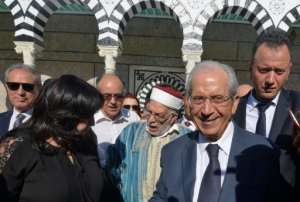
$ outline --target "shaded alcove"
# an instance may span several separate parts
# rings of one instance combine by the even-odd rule
[[[17,55],[14,49],[14,42],[13,44],[14,38],[15,27],[14,24],[13,17],[7,6],[3,3],[5,2],[0,1],[0,80],[1,78],[0,85],[0,112],[6,111],[8,107],[8,104],[6,98],[6,91],[4,85],[3,86],[4,80],[4,74],[6,69],[10,66],[16,63],[20,63],[23,61],[22,60],[21,56]]]
[[[15,63],[19,63],[22,62],[21,57],[22,56],[17,55],[14,49],[15,47],[13,42],[14,40],[14,36],[15,28],[13,16],[11,14],[8,7],[3,3],[5,2],[0,1],[0,77],[2,81],[4,77],[4,72],[7,67]]]
[[[163,11],[158,9],[153,8],[144,10],[140,13],[135,15],[128,23],[125,29],[123,39],[122,55],[117,58],[118,64],[122,65],[122,67],[123,74],[127,74],[128,79],[127,83],[130,83],[129,79],[134,79],[130,73],[130,67],[135,66],[142,67],[146,66],[148,71],[158,72],[163,71],[172,71],[172,68],[182,69],[183,73],[185,70],[185,66],[182,60],[182,55],[181,50],[183,38],[182,29],[179,22],[176,22],[173,18]]]
[[[57,77],[64,74],[73,74],[78,76],[85,80],[88,80],[96,75],[98,75],[104,67],[103,58],[99,57],[97,48],[98,28],[97,22],[95,17],[87,6],[72,4],[71,5],[65,6],[61,8],[52,15],[46,25],[44,35],[44,43],[45,49],[42,54],[42,57],[37,58],[37,69],[43,73],[52,77]]]
[[[300,56],[299,58],[300,50],[300,19],[297,20],[297,21],[292,24],[291,25],[289,31],[288,30],[289,37],[292,43],[292,49],[291,47],[292,56],[292,60],[293,64],[291,73],[289,77],[289,79],[286,86],[287,88],[296,90],[300,90],[300,84],[299,86],[300,76]]]
[[[212,20],[207,26],[204,33],[203,40],[203,50],[204,50],[202,58],[204,60],[216,60],[223,63],[228,64],[234,68],[238,77],[239,83],[251,83],[250,79],[249,68],[252,51],[252,46],[256,39],[257,35],[256,31],[252,25],[241,17],[233,14],[229,14],[225,15],[222,15],[217,18]]]

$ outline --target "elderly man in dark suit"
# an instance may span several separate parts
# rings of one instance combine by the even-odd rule
[[[187,91],[192,118],[198,130],[183,136],[177,139],[164,147],[162,151],[161,164],[162,170],[160,178],[157,184],[157,188],[150,202],[164,201],[183,202],[252,202],[280,201],[280,197],[285,195],[283,193],[279,196],[280,179],[278,155],[266,138],[252,134],[241,128],[231,121],[232,116],[235,112],[239,102],[239,98],[237,94],[238,83],[234,72],[232,68],[226,65],[212,61],[205,61],[195,66],[187,83]]]
[[[259,36],[254,46],[253,52],[253,56],[250,69],[252,81],[254,88],[250,93],[241,98],[240,103],[234,118],[236,122],[239,126],[248,130],[266,137],[274,143],[281,150],[280,161],[280,170],[286,182],[289,186],[294,195],[294,200],[299,202],[300,174],[300,158],[297,154],[296,149],[293,145],[293,123],[291,117],[289,117],[289,110],[296,112],[300,110],[300,92],[284,89],[283,87],[289,76],[292,65],[292,61],[290,51],[290,43],[289,39],[284,32],[277,30],[271,30]]]
[[[21,64],[17,64],[8,68],[5,73],[5,86],[9,102],[14,109],[1,113],[0,114],[0,137],[10,130],[18,126],[25,121],[30,118],[32,109],[33,102],[37,95],[41,84],[41,80],[40,75],[34,69],[27,65]]]

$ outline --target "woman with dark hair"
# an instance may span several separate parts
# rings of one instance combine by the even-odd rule
[[[103,102],[102,98],[96,89],[77,77],[70,75],[64,75],[57,79],[52,79],[44,85],[34,105],[32,116],[30,120],[22,126],[17,129],[10,132],[5,138],[0,141],[0,197],[1,201],[9,202],[14,201],[39,202],[46,202],[50,201],[61,202],[96,202],[103,201],[104,189],[107,189],[106,185],[105,175],[98,164],[96,142],[94,135],[91,131],[89,126],[93,123],[93,115],[101,106]]]

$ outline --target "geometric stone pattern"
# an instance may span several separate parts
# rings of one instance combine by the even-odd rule
[[[138,98],[140,104],[140,108],[143,109],[144,108],[146,103],[150,96],[153,87],[157,85],[166,85],[166,84],[171,86],[175,89],[179,91],[182,95],[184,94],[185,86],[185,78],[184,73],[172,72],[162,72],[164,73],[157,71],[158,72],[152,71],[143,70],[139,70],[135,72],[135,79],[137,86],[137,100]],[[138,82],[141,81],[143,82]]]
[[[62,7],[73,4],[84,5],[88,7],[97,20],[98,32],[98,44],[104,46],[117,46],[122,47],[123,33],[130,19],[135,15],[145,9],[153,8],[160,9],[172,16],[181,26],[183,34],[182,50],[202,51],[202,37],[205,29],[209,21],[221,15],[228,14],[232,14],[240,16],[251,23],[258,34],[272,27],[278,27],[284,31],[288,31],[291,24],[298,20],[300,15],[300,0],[291,0],[287,1],[283,0],[0,0],[9,8],[14,20],[16,41],[33,41],[43,46],[44,39],[43,37],[46,24],[53,13]]]

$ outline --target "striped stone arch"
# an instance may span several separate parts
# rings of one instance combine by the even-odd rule
[[[168,1],[170,5],[165,4],[165,2],[158,0],[122,0],[116,7],[112,13],[110,17],[109,28],[111,31],[109,37],[116,42],[117,45],[122,46],[123,34],[127,24],[132,17],[136,14],[140,12],[145,9],[154,8],[159,9],[167,13],[174,18],[176,22],[180,24],[183,30],[183,35],[190,30],[192,30],[192,27],[190,23],[191,17],[187,11],[178,0]],[[105,37],[100,37],[103,38]]]
[[[23,11],[18,1],[16,0],[0,0],[1,1],[8,7],[14,20],[15,30],[18,30],[20,27],[23,21],[23,15],[24,17]]]
[[[46,24],[53,13],[60,8],[69,5],[73,4],[82,5],[86,5],[92,12],[95,16],[98,24],[98,29],[102,31],[103,22],[108,21],[107,15],[102,5],[101,6],[97,0],[43,0],[45,1],[37,0],[33,0],[27,10],[25,14],[25,18],[21,28],[17,30],[16,34],[17,40],[32,40],[42,44],[44,41],[43,36]]]
[[[212,2],[209,7],[202,12],[198,17],[193,28],[197,30],[196,37],[199,41],[202,41],[202,37],[205,29],[209,21],[219,16],[228,14],[232,14],[237,15],[242,17],[246,20],[250,22],[258,34],[274,26],[272,19],[264,7],[260,5],[257,1],[249,0],[225,0],[223,6],[217,1]]]
[[[142,88],[138,90],[137,96],[137,100],[138,98],[140,104],[140,108],[143,110],[145,106],[146,102],[149,97],[153,87],[160,84],[162,85],[166,84],[171,86],[175,89],[182,93],[182,95],[184,95],[185,87],[184,81],[179,78],[180,77],[172,76],[167,74],[167,75],[163,73],[157,73],[157,75],[153,76],[152,75],[150,79],[146,79],[145,82],[141,85],[143,86]]]
[[[285,15],[278,25],[278,29],[279,28],[282,30],[287,32],[289,29],[291,24],[293,24],[295,22],[300,19],[300,5],[296,6]]]

